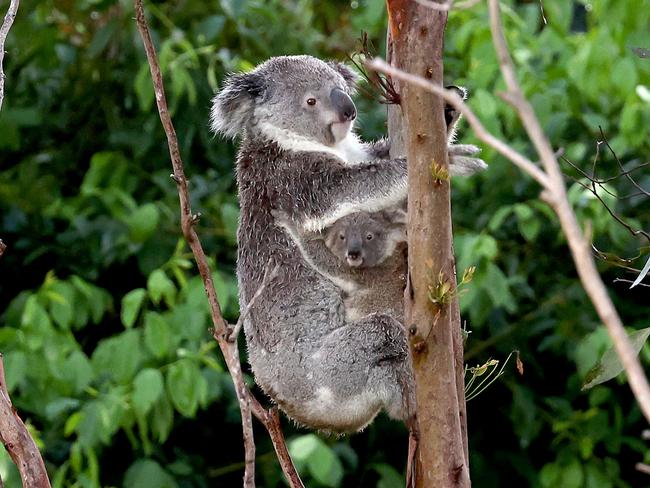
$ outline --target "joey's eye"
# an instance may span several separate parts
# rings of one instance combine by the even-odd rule
[[[307,101],[306,101],[309,106],[314,106],[316,103],[316,99],[314,98],[308,98]]]
[[[368,233],[366,236],[367,241],[368,240],[372,240],[374,236],[373,235],[372,233]]]

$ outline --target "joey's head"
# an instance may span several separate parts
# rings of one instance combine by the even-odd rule
[[[211,114],[211,126],[213,131],[232,137],[245,133],[249,135],[259,134],[280,143],[299,140],[332,146],[344,139],[349,133],[357,114],[351,95],[355,89],[356,76],[348,67],[340,63],[323,61],[307,55],[273,57],[249,72],[230,75],[224,82],[222,89],[214,96]]]
[[[325,231],[325,243],[331,252],[350,267],[373,267],[379,265],[392,255],[398,243],[406,240],[405,229],[405,212],[400,211],[387,211],[370,214],[362,212],[351,214],[340,219]]]

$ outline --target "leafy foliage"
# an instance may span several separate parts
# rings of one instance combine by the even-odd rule
[[[230,381],[210,333],[207,301],[187,248],[180,238],[177,197],[148,73],[129,2],[25,0],[6,46],[7,92],[0,118],[0,235],[10,247],[0,263],[0,341],[13,400],[43,448],[54,487],[173,487],[236,486],[241,483],[242,451],[238,409]],[[645,425],[622,379],[579,391],[587,374],[610,344],[576,277],[567,249],[549,208],[539,198],[539,187],[486,147],[487,173],[454,183],[455,243],[459,270],[477,268],[460,301],[470,331],[466,360],[481,364],[519,349],[526,368],[523,378],[511,370],[468,406],[472,471],[476,487],[510,486],[625,487],[648,483],[632,468],[637,461],[650,462],[650,451],[638,435]],[[332,2],[270,0],[196,2],[147,4],[167,86],[169,102],[190,177],[194,209],[204,214],[199,231],[216,270],[215,285],[227,319],[236,320],[238,309],[234,266],[238,212],[232,168],[233,145],[213,138],[207,130],[209,99],[226,72],[248,68],[272,55],[304,52],[343,59],[363,28],[378,47],[384,43],[384,4],[376,1]],[[601,125],[620,159],[632,167],[649,151],[650,65],[629,48],[645,45],[650,14],[642,0],[629,0],[624,8],[612,0],[578,1],[544,0],[545,25],[537,2],[504,2],[505,25],[522,84],[553,143],[581,168],[589,168]],[[308,486],[402,486],[406,446],[405,428],[382,417],[362,434],[335,440],[286,426],[291,451]],[[535,158],[513,111],[494,94],[504,87],[499,78],[484,5],[449,15],[445,64],[448,81],[469,87],[471,104],[488,128]],[[615,222],[593,195],[569,179],[571,200],[583,225],[589,225],[597,247],[620,255],[637,255],[641,243]],[[648,326],[643,286],[610,288],[631,332]],[[283,482],[268,439],[258,428],[258,481],[261,486],[280,486]],[[375,138],[383,132],[383,108],[368,99],[359,100],[362,133]],[[607,197],[609,204],[638,224],[647,210],[648,199]],[[7,455],[1,454],[0,473],[8,487],[20,483]],[[606,262],[600,267],[608,283],[622,272]],[[617,168],[609,154],[600,161],[604,170]],[[640,353],[646,365],[650,356],[645,347]],[[648,173],[638,181],[650,187]]]

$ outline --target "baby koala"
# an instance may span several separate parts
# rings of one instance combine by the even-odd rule
[[[283,214],[274,211],[276,223],[288,230],[310,266],[337,285],[344,293],[344,302],[347,321],[354,321],[373,313],[388,314],[403,323],[403,292],[405,287],[407,268],[406,247],[406,212],[400,209],[373,213],[359,212],[345,216],[321,232],[306,233],[298,233],[293,223]]]

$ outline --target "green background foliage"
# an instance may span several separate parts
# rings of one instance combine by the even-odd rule
[[[7,44],[5,104],[0,115],[0,235],[9,246],[0,264],[0,340],[11,397],[43,450],[54,487],[182,487],[241,486],[243,452],[238,408],[229,376],[211,334],[207,302],[189,251],[180,235],[177,196],[147,68],[129,1],[24,0]],[[460,300],[469,335],[465,359],[472,366],[520,349],[526,372],[521,377],[510,364],[502,378],[468,405],[472,479],[477,488],[509,486],[599,488],[649,485],[650,479],[634,470],[635,462],[650,462],[648,444],[640,438],[645,424],[623,378],[581,392],[584,379],[610,342],[579,283],[564,240],[535,183],[486,147],[487,173],[453,183],[455,242],[459,272],[474,264],[477,272]],[[302,53],[342,59],[354,50],[364,29],[381,52],[386,22],[383,1],[162,1],[147,5],[195,208],[203,214],[199,230],[212,264],[219,298],[227,320],[236,321],[238,310],[234,265],[238,211],[233,174],[234,145],[208,133],[210,98],[226,72],[248,69],[271,55]],[[506,30],[521,81],[552,143],[583,169],[590,168],[600,125],[622,161],[631,167],[642,162],[650,150],[650,61],[634,56],[630,47],[648,47],[650,9],[647,0],[544,1],[545,25],[537,1],[503,3]],[[382,416],[361,434],[342,438],[326,438],[284,422],[290,449],[306,483],[312,487],[365,486],[390,488],[402,485],[406,453],[405,427]],[[450,14],[446,41],[445,80],[469,87],[471,105],[488,129],[536,159],[511,108],[495,94],[503,88],[492,48],[485,5]],[[580,176],[566,164],[572,202],[583,225],[589,223],[596,247],[623,256],[635,256],[643,243],[613,221],[601,204],[570,178]],[[615,277],[630,277],[621,269],[604,262],[599,266],[629,330],[648,327],[647,289],[612,282]],[[272,448],[262,428],[256,424],[259,487],[284,486]],[[383,134],[384,108],[370,99],[360,98],[360,131],[369,138]],[[648,199],[608,199],[615,209],[638,227],[648,224]],[[0,470],[7,487],[20,485],[7,453],[1,453]],[[604,150],[598,165],[605,176],[616,174],[615,158]],[[611,185],[612,192],[629,192],[617,179]],[[650,188],[648,172],[640,171],[639,182]],[[470,131],[461,130],[461,142],[473,142]]]

